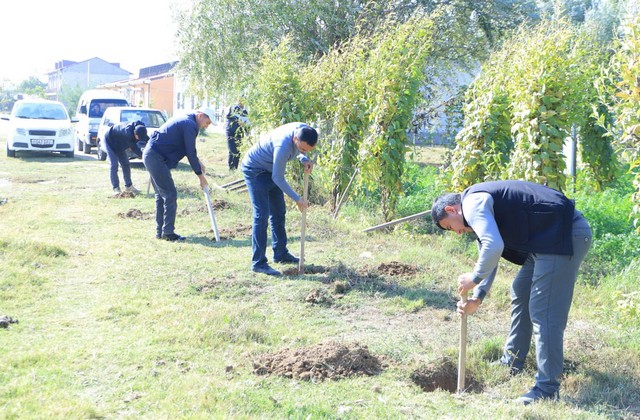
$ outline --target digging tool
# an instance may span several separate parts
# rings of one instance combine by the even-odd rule
[[[215,218],[213,210],[209,192],[209,188],[208,185],[203,188],[203,190],[205,197],[210,218],[216,241],[216,242],[220,242],[220,238]]]
[[[460,332],[459,353],[458,367],[457,390],[459,394],[463,393],[465,388],[465,381],[466,359],[467,335],[467,314],[463,313],[461,316]],[[466,291],[461,295],[461,299],[463,303],[467,303],[467,293]]]
[[[242,183],[240,183],[233,186],[227,188],[227,191],[236,191],[241,189],[246,188],[246,184]]]
[[[336,207],[336,209],[334,213],[333,218],[336,219],[339,211],[346,196],[356,176],[359,171],[358,167],[354,172],[350,179],[350,180],[341,197]]]
[[[303,209],[301,217],[301,223],[300,246],[300,252],[298,270],[298,274],[304,274],[304,249],[306,230],[306,219],[307,209]],[[304,182],[303,197],[306,202],[308,199],[308,190],[309,174],[305,172],[304,175]]]
[[[364,229],[363,232],[368,232],[380,229],[400,223],[412,220],[421,217],[431,214],[431,210],[426,211],[422,212],[412,215],[406,217],[385,223]]]
[[[226,184],[220,186],[223,188],[227,188],[234,185],[245,182],[244,178],[239,179]]]

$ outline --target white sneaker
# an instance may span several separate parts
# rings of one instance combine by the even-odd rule
[[[125,191],[134,194],[138,194],[141,192],[137,189],[132,185],[133,186],[126,187]]]
[[[119,187],[115,187],[114,189],[113,187],[113,192],[114,194],[118,194],[121,193],[121,189]]]

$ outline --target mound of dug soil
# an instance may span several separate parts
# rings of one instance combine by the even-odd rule
[[[420,368],[414,371],[411,375],[411,380],[426,392],[432,392],[437,389],[441,389],[453,393],[457,392],[457,366],[453,361],[448,358],[444,358],[438,362],[429,364],[425,367]],[[482,386],[467,369],[465,377],[465,392],[481,392]]]
[[[143,213],[141,210],[133,208],[129,210],[125,213],[118,213],[118,216],[122,218],[131,218],[139,220],[148,219],[154,216],[152,213]]]
[[[416,274],[418,270],[416,266],[412,265],[404,264],[396,261],[392,261],[388,263],[381,263],[377,269],[377,271],[382,274],[393,276],[411,276]]]
[[[319,380],[330,379],[335,380],[358,375],[375,375],[379,373],[382,367],[380,361],[369,353],[368,348],[355,343],[350,345],[328,342],[309,347],[294,349],[285,349],[275,353],[263,355],[253,363],[254,373],[258,375],[275,374],[290,378],[304,380]]]
[[[122,192],[114,194],[112,197],[112,198],[119,199],[134,198],[135,196],[135,194],[131,192],[123,191]]]
[[[319,265],[310,264],[304,266],[304,274],[322,274],[331,271],[327,268]],[[298,275],[299,271],[298,267],[292,267],[284,270],[283,273],[285,275]]]

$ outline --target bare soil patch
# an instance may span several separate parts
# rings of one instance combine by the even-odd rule
[[[415,275],[418,271],[417,266],[413,265],[406,264],[395,261],[392,261],[388,263],[382,263],[378,266],[377,271],[383,275],[396,276],[411,276]]]
[[[132,208],[133,209],[129,209],[126,213],[118,213],[118,216],[122,218],[129,219],[145,220],[148,219],[155,217],[155,213],[148,213],[150,212],[145,213],[138,209]]]
[[[254,374],[260,375],[273,374],[294,379],[318,381],[327,379],[336,380],[357,375],[365,375],[372,376],[380,373],[382,365],[378,358],[370,354],[367,347],[357,343],[349,344],[344,344],[329,342],[303,348],[291,349],[287,348],[275,353],[263,355],[253,362]]]
[[[312,290],[305,299],[305,302],[310,304],[317,305],[330,305],[333,303],[334,299],[326,289],[318,288]]]
[[[322,274],[330,272],[330,268],[318,265],[310,264],[304,266],[304,274]],[[292,268],[285,269],[282,273],[285,275],[296,275],[300,274],[298,267],[290,267]]]
[[[231,239],[236,238],[250,238],[252,233],[252,225],[247,225],[237,224],[236,226],[229,228],[225,228],[219,229],[219,233],[221,240]],[[212,230],[209,231],[213,232]]]
[[[112,198],[117,199],[121,199],[134,198],[136,195],[134,193],[126,191],[122,191],[122,192],[114,194],[112,197]]]
[[[416,370],[411,374],[411,380],[419,386],[426,392],[431,392],[440,389],[453,393],[457,392],[457,366],[450,358],[443,358],[438,361]],[[482,386],[474,377],[472,373],[467,370],[465,377],[465,392],[478,392],[482,391]]]

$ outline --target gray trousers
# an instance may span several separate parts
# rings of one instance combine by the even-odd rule
[[[143,162],[149,174],[155,193],[156,221],[156,236],[173,234],[175,229],[175,223],[177,208],[177,191],[169,168],[164,157],[150,148],[152,147],[145,147],[143,154]]]
[[[541,254],[531,253],[517,274],[511,287],[511,327],[501,362],[522,370],[530,346],[532,335],[535,339],[537,366],[536,386],[545,393],[551,395],[559,391],[561,374],[563,369],[563,339],[579,267],[591,245],[592,234],[589,225],[580,212],[576,211],[573,221],[573,255]]]

